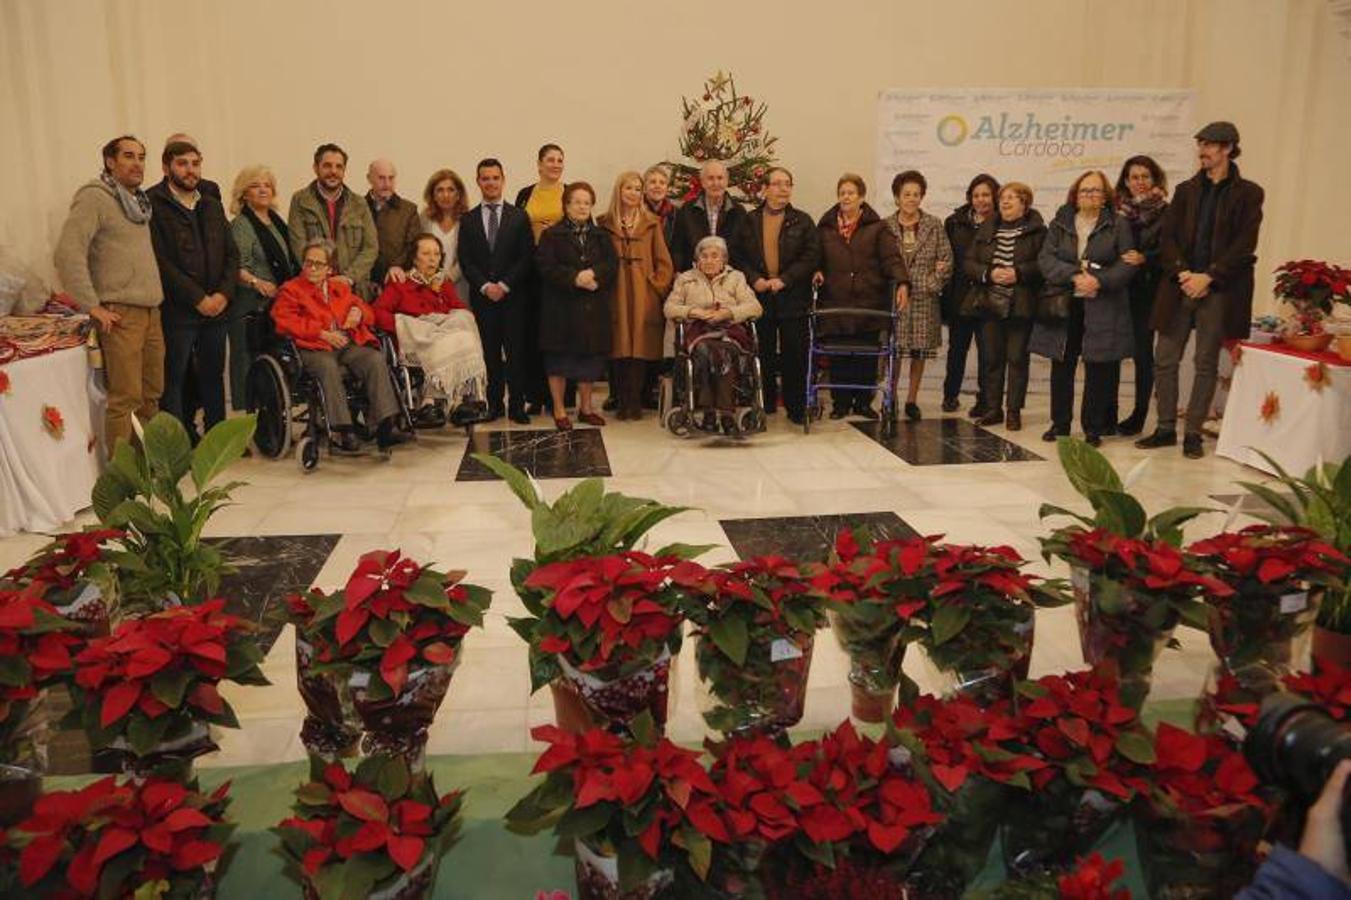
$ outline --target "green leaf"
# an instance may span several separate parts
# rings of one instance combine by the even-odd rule
[[[30,664],[23,657],[16,655],[0,656],[0,684],[15,687],[26,687],[32,677]]]
[[[745,620],[739,616],[728,615],[711,622],[708,629],[709,635],[718,648],[739,668],[744,665],[749,641],[749,637]]]
[[[1165,509],[1148,520],[1147,530],[1166,542],[1174,546],[1180,546],[1183,537],[1181,526],[1202,514],[1220,511],[1213,508],[1205,507],[1182,506]]]
[[[935,645],[941,645],[960,634],[970,620],[971,614],[970,609],[966,607],[948,606],[941,606],[934,615],[931,625],[932,640]]]
[[[393,621],[387,619],[371,618],[368,628],[373,643],[379,647],[388,647],[401,633],[400,627]]]
[[[527,508],[534,510],[543,505],[543,501],[526,473],[495,456],[484,453],[473,453],[472,457],[506,482],[511,491],[520,499]]]
[[[1258,517],[1271,521],[1275,524],[1286,523],[1296,525],[1305,525],[1304,517],[1291,501],[1279,492],[1265,485],[1251,482],[1240,481],[1236,483],[1262,500],[1274,510],[1279,518],[1274,518],[1264,511],[1257,513]]]
[[[332,791],[327,785],[319,781],[312,781],[303,784],[295,790],[294,794],[298,803],[305,806],[321,806],[328,805],[333,799]]]
[[[1089,498],[1097,513],[1097,523],[1113,533],[1131,538],[1137,537],[1142,534],[1146,524],[1146,514],[1140,503],[1131,495],[1119,490],[1099,489],[1090,489]]]
[[[647,747],[654,747],[657,741],[658,733],[655,722],[650,710],[645,709],[631,720],[629,726],[630,732],[639,745]]]
[[[176,709],[181,706],[187,687],[192,680],[193,674],[189,671],[180,669],[160,672],[152,680],[150,685],[153,696],[172,709]]]
[[[1147,734],[1137,731],[1125,731],[1119,735],[1115,745],[1118,752],[1126,758],[1138,764],[1147,765],[1154,763],[1155,757],[1153,743]]]
[[[719,547],[715,544],[706,544],[696,545],[677,542],[663,546],[653,554],[660,557],[667,556],[672,556],[685,560],[692,560]]]
[[[795,845],[805,857],[829,868],[834,868],[835,860],[832,843],[825,843],[817,844],[802,834],[797,837]]]
[[[1091,492],[1095,490],[1122,491],[1121,479],[1106,458],[1096,449],[1078,438],[1060,437],[1057,441],[1057,450],[1060,461],[1072,485],[1078,493],[1091,500]]]
[[[1064,516],[1073,518],[1091,528],[1095,526],[1095,521],[1091,518],[1056,505],[1043,503],[1039,508],[1038,515],[1041,520],[1054,516]]]
[[[226,419],[210,429],[191,453],[191,472],[193,482],[198,491],[202,490],[226,468],[241,458],[256,429],[257,418],[252,414]]]
[[[133,751],[140,756],[148,754],[162,739],[171,721],[172,717],[166,714],[154,719],[149,718],[137,712],[133,712],[129,720],[126,735]]]
[[[622,847],[617,855],[620,894],[626,894],[642,887],[656,870],[656,862],[637,846]]]
[[[697,829],[687,828],[681,830],[680,834],[688,855],[690,866],[700,879],[706,881],[712,860],[712,844],[710,839]]]
[[[408,789],[410,781],[409,769],[400,758],[395,757],[386,759],[375,781],[376,786],[382,797],[388,801],[392,802],[404,796]]]
[[[559,820],[555,832],[559,837],[567,839],[588,837],[604,828],[616,811],[612,803],[598,803],[589,807],[568,809]]]
[[[142,440],[143,452],[152,477],[162,480],[165,485],[175,486],[190,469],[192,450],[190,440],[182,423],[174,416],[166,412],[159,412],[144,426]]]

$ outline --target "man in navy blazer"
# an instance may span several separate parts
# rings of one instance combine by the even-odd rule
[[[496,158],[480,160],[475,177],[483,200],[462,218],[458,250],[460,266],[470,288],[470,301],[478,324],[488,373],[488,400],[492,418],[499,418],[505,410],[513,423],[528,424],[530,420],[524,409],[527,386],[526,356],[534,341],[526,334],[527,300],[517,289],[526,283],[533,260],[534,244],[529,218],[524,211],[504,201],[504,168]],[[504,386],[508,399],[504,407]]]

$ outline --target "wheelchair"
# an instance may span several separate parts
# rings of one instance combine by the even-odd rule
[[[824,409],[819,396],[820,390],[833,388],[879,390],[882,402],[880,425],[883,435],[895,432],[897,420],[896,399],[896,362],[897,352],[896,331],[898,312],[893,304],[886,311],[869,308],[818,308],[818,290],[814,289],[808,323],[808,356],[806,370],[806,396],[803,432],[809,435],[812,422],[821,418]],[[865,358],[884,361],[884,375],[880,383],[857,384],[833,381],[829,369],[830,359]],[[880,333],[856,335],[819,335],[821,323],[845,316],[875,324]]]
[[[683,438],[698,433],[709,435],[717,433],[717,429],[705,429],[695,405],[695,366],[692,354],[686,349],[685,338],[686,321],[676,319],[674,343],[675,354],[670,380],[669,398],[664,390],[658,421],[674,435]],[[738,370],[734,393],[736,401],[736,425],[741,434],[764,431],[766,427],[766,416],[764,411],[762,375],[759,354],[758,332],[753,320],[744,323],[750,335],[751,345],[749,351],[738,346]]]
[[[247,335],[252,362],[246,377],[246,407],[258,417],[252,448],[258,455],[272,459],[282,458],[294,450],[295,459],[304,473],[312,472],[319,465],[321,446],[332,445],[332,432],[324,414],[324,398],[322,386],[304,367],[295,341],[277,334],[270,315],[270,304],[249,316]],[[413,432],[411,392],[403,389],[413,384],[412,374],[399,364],[392,338],[379,332],[380,346],[399,406],[398,425],[406,431]],[[365,391],[356,375],[345,371],[343,377],[347,401],[357,435],[364,440],[373,439],[377,423],[368,421]],[[300,436],[295,435],[296,426],[300,426]]]

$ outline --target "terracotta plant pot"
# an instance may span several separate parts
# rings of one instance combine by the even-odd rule
[[[894,704],[895,692],[878,693],[858,684],[851,683],[851,716],[861,722],[870,723],[881,723],[891,714]]]
[[[1312,649],[1313,665],[1316,670],[1328,663],[1344,668],[1351,668],[1351,634],[1342,633],[1316,625],[1313,630]]]
[[[1282,342],[1294,349],[1303,352],[1321,352],[1327,349],[1333,339],[1333,335],[1328,333],[1303,335],[1287,334],[1282,336]]]
[[[1345,361],[1351,362],[1351,334],[1343,334],[1336,337],[1336,346],[1337,352],[1341,359]]]

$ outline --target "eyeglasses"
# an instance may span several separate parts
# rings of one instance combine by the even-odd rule
[[[324,269],[329,268],[330,264],[326,261],[307,259],[303,261],[303,266],[315,269]]]

